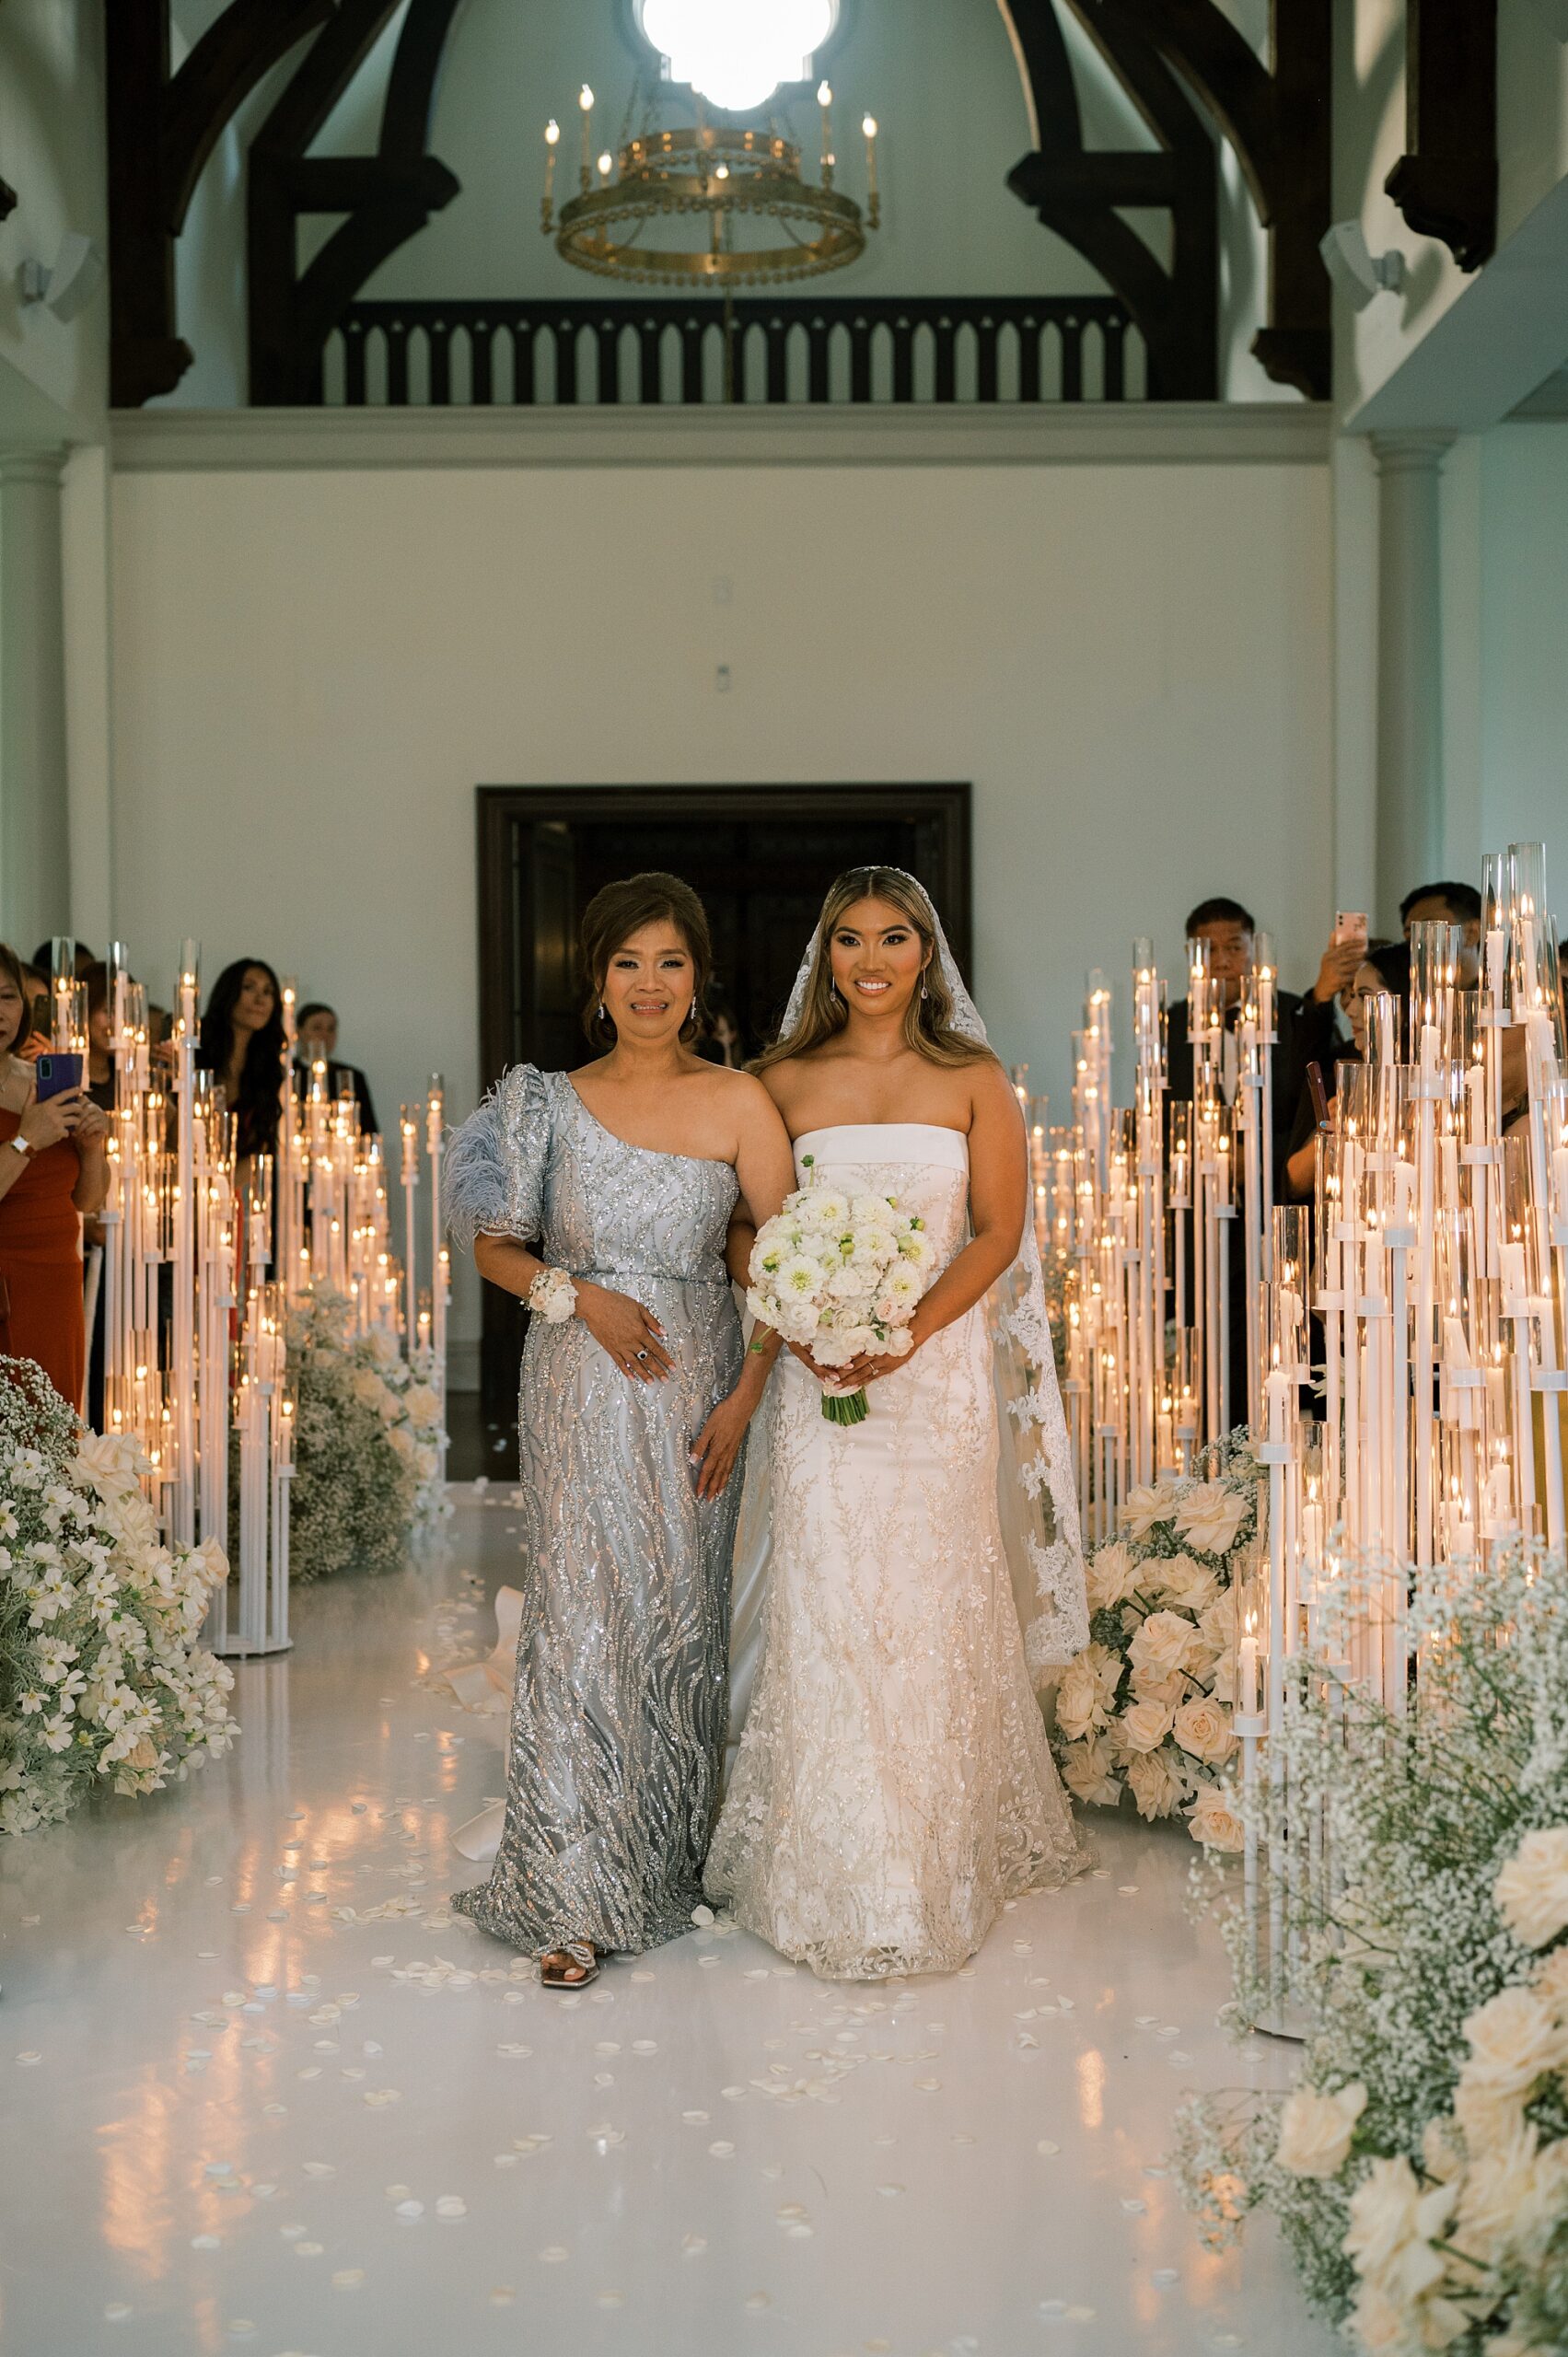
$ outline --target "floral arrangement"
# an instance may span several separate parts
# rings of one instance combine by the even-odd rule
[[[229,1747],[238,1730],[226,1709],[233,1673],[196,1643],[214,1590],[226,1576],[226,1558],[212,1539],[193,1549],[165,1547],[138,1476],[148,1469],[134,1441],[87,1434],[35,1364],[0,1361],[0,1833],[19,1834],[64,1817],[99,1779],[122,1794],[150,1794]]]
[[[1131,1491],[1121,1511],[1119,1537],[1097,1549],[1086,1567],[1090,1643],[1068,1666],[1056,1690],[1054,1744],[1063,1780],[1082,1803],[1115,1806],[1129,1790],[1142,1817],[1153,1820],[1183,1813],[1194,1840],[1224,1850],[1239,1846],[1241,1836],[1226,1773],[1238,1747],[1232,1726],[1237,1652],[1237,1578],[1258,1538],[1259,1470],[1245,1446],[1234,1441],[1212,1456],[1202,1478],[1169,1476]]]
[[[1182,2115],[1178,2159],[1185,2192],[1215,2242],[1232,2238],[1252,2208],[1274,2212],[1295,2252],[1308,2295],[1359,2348],[1396,2357],[1440,2349],[1492,2357],[1541,2357],[1568,2344],[1568,1564],[1523,1552],[1418,1599],[1412,1620],[1422,1670],[1406,1715],[1394,1717],[1312,1662],[1293,1692],[1277,1765],[1297,1825],[1317,1818],[1335,1875],[1311,1878],[1287,1911],[1305,1960],[1304,1995],[1312,2025],[1298,2087],[1286,2098],[1197,2099]],[[1266,1841],[1277,1787],[1270,1775],[1247,1805]],[[1237,2011],[1245,2017],[1257,1998],[1241,1966]]]
[[[351,1330],[352,1306],[344,1296],[325,1288],[311,1294],[290,1318],[286,1331],[288,1377],[296,1391],[296,1467],[290,1498],[291,1577],[308,1581],[354,1567],[378,1572],[401,1562],[409,1538],[449,1511],[441,1477],[442,1405],[424,1366],[407,1364],[393,1337],[379,1329],[359,1335]]]
[[[912,1346],[908,1329],[923,1293],[933,1249],[921,1217],[899,1211],[895,1197],[865,1193],[853,1196],[810,1182],[786,1197],[784,1206],[759,1232],[750,1255],[748,1306],[758,1322],[810,1349],[820,1366],[842,1366],[873,1350],[901,1357]],[[822,1414],[842,1425],[858,1424],[868,1413],[865,1391],[823,1388]]]

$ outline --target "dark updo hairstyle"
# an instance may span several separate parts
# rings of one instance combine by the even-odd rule
[[[280,1097],[286,1041],[283,1017],[283,990],[273,966],[261,958],[246,957],[226,965],[213,984],[201,1023],[201,1034],[195,1060],[198,1068],[213,1072],[221,1080],[227,1069],[234,1036],[233,1016],[248,973],[258,970],[268,977],[273,990],[273,1010],[266,1026],[251,1034],[240,1076],[238,1102],[227,1109],[238,1120],[238,1151],[241,1157],[274,1152],[281,1110]]]
[[[607,885],[593,896],[583,914],[580,929],[580,951],[587,994],[583,1016],[584,1029],[590,1042],[601,1050],[613,1046],[617,1035],[613,1023],[600,1012],[606,976],[611,958],[644,926],[668,921],[680,933],[692,960],[694,982],[693,1006],[679,1035],[685,1043],[699,1032],[713,961],[709,928],[703,906],[691,888],[675,876],[653,870]]]

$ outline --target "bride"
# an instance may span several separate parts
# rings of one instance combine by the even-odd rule
[[[1029,1183],[1019,1110],[922,887],[900,870],[861,867],[830,888],[777,1043],[758,1067],[793,1136],[799,1180],[889,1194],[923,1215],[940,1271],[916,1311],[908,1356],[863,1359],[832,1378],[870,1387],[866,1421],[845,1428],[822,1416],[819,1374],[803,1349],[784,1358],[771,1387],[742,1523],[753,1527],[765,1482],[772,1560],[754,1693],[705,1873],[706,1894],[784,1953],[834,1979],[953,1970],[977,1950],[1006,1898],[1066,1881],[1086,1863],[1048,1745],[1031,1678],[1063,1664],[1087,1639],[1075,1497],[1032,1233],[1024,1244]],[[998,1388],[1013,1412],[998,1422]]]

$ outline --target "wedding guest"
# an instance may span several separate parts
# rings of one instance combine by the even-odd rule
[[[1276,1161],[1286,1153],[1308,1061],[1322,1062],[1330,1054],[1335,1033],[1335,999],[1353,981],[1365,952],[1360,942],[1330,939],[1311,990],[1304,998],[1277,987],[1273,1084],[1273,1127]],[[1227,1102],[1234,1102],[1239,1069],[1236,1028],[1243,981],[1254,961],[1256,926],[1251,913],[1237,901],[1218,895],[1199,903],[1187,919],[1187,937],[1209,943],[1211,967],[1225,1009],[1225,1039],[1222,1044],[1221,1086]],[[1185,998],[1170,1008],[1168,1033],[1169,1097],[1179,1102],[1192,1097],[1194,1065]]]
[[[213,985],[201,1023],[201,1036],[195,1058],[198,1068],[213,1071],[229,1110],[238,1120],[238,1154],[241,1162],[275,1151],[286,1042],[283,1021],[281,988],[274,969],[261,958],[245,958],[226,966]]]
[[[0,945],[0,1279],[6,1295],[6,1348],[10,1355],[34,1360],[71,1407],[83,1405],[86,1346],[79,1217],[100,1209],[108,1191],[107,1118],[80,1086],[39,1103],[34,1068],[14,1051],[30,1022],[29,996],[20,962],[10,949]]]
[[[109,968],[100,961],[89,965],[82,977],[87,986],[87,1001],[88,1051],[86,1087],[93,1102],[107,1113],[113,1110],[115,1087]]]
[[[1304,998],[1276,986],[1272,1132],[1276,1196],[1283,1200],[1289,1191],[1283,1175],[1289,1159],[1294,1127],[1309,1062],[1327,1064],[1334,1051],[1336,995],[1352,981],[1364,953],[1361,942],[1330,940],[1310,993]],[[1255,959],[1257,928],[1251,912],[1240,902],[1222,895],[1201,901],[1187,917],[1186,937],[1208,942],[1211,971],[1225,1009],[1219,1078],[1225,1102],[1234,1104],[1240,1078],[1240,1043],[1237,1029],[1244,980]],[[1230,1269],[1230,1399],[1233,1422],[1245,1419],[1249,1310],[1244,1223],[1238,1219],[1226,1223]],[[1170,1008],[1167,1037],[1169,1096],[1172,1101],[1191,1100],[1193,1094],[1193,1053],[1185,998]]]
[[[1414,888],[1400,903],[1400,919],[1407,944],[1414,923],[1435,922],[1459,925],[1463,935],[1458,973],[1459,987],[1475,988],[1480,981],[1482,904],[1480,892],[1471,885],[1455,881],[1445,881]]]
[[[351,1088],[356,1103],[360,1133],[374,1134],[378,1128],[368,1084],[361,1068],[337,1058],[338,1017],[335,1010],[324,1003],[311,1002],[299,1008],[296,1015],[296,1092],[304,1096],[310,1066],[319,1055],[328,1063],[328,1093],[335,1098]]]
[[[96,952],[83,943],[74,943],[74,977],[78,981],[86,979],[87,969],[99,961]],[[52,975],[53,938],[47,938],[36,947],[31,963],[45,977]]]

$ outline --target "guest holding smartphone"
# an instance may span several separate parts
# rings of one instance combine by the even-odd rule
[[[67,1403],[79,1411],[83,1404],[86,1345],[79,1215],[99,1211],[108,1192],[107,1118],[82,1088],[79,1067],[62,1088],[50,1055],[30,1065],[17,1053],[31,1028],[31,1008],[22,968],[13,950],[0,944],[0,1277],[8,1303],[6,1351],[37,1363]]]

